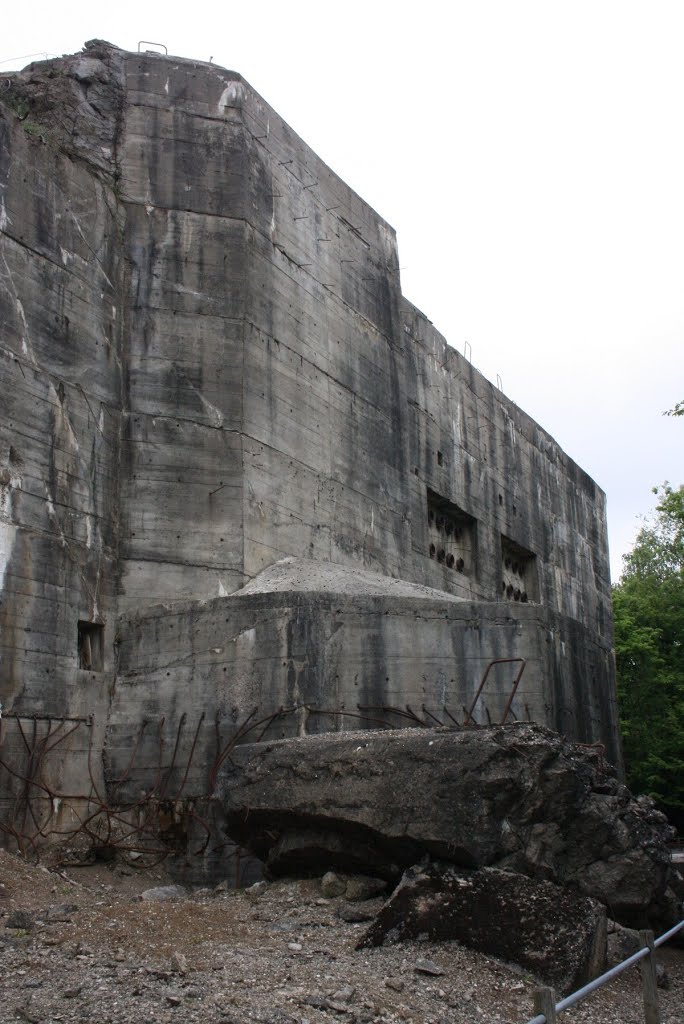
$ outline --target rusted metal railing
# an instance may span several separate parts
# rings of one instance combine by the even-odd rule
[[[474,724],[473,712],[483,690],[489,674],[492,668],[496,665],[500,664],[519,663],[520,667],[515,677],[510,695],[500,724],[505,724],[511,709],[512,703],[516,693],[526,665],[526,660],[521,657],[513,657],[509,658],[499,658],[490,660],[484,672],[477,691],[464,720],[464,725]]]

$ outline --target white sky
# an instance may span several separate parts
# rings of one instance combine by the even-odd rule
[[[134,51],[142,38],[166,43],[170,54],[213,61],[241,73],[325,161],[397,229],[404,294],[425,312],[455,348],[470,342],[474,364],[538,421],[607,492],[613,577],[654,499],[650,487],[663,481],[684,482],[684,421],[660,415],[684,396],[684,2],[619,0],[457,0],[449,4],[346,0],[338,5],[298,0],[244,4],[114,3],[37,1],[5,6],[0,39],[0,71],[25,66],[24,54],[76,52],[88,38],[99,37]]]

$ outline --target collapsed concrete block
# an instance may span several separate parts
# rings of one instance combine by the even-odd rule
[[[562,993],[571,992],[605,970],[607,925],[605,908],[595,900],[573,894],[549,882],[532,880],[522,875],[489,868],[467,873],[448,865],[430,864],[409,869],[356,948],[419,939],[434,941],[457,940],[481,952],[519,964]]]
[[[667,888],[673,875],[666,843],[672,832],[665,819],[648,801],[634,799],[608,767],[599,763],[594,753],[542,727],[522,724],[460,731],[416,729],[329,734],[237,747],[220,775],[217,794],[225,814],[227,833],[262,859],[272,874],[319,872],[327,867],[398,878],[402,870],[427,855],[470,868],[496,866],[559,885],[602,901],[623,924],[670,920],[677,912]]]

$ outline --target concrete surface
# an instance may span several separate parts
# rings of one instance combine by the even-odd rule
[[[465,704],[489,659],[508,655],[528,658],[519,710],[586,742],[601,741],[619,763],[604,494],[545,431],[479,374],[401,294],[395,232],[329,169],[238,74],[212,65],[153,54],[133,54],[95,41],[82,54],[39,63],[0,79],[0,642],[4,710],[7,761],[20,766],[27,752],[17,721],[35,731],[34,747],[66,716],[89,719],[43,758],[43,768],[60,792],[72,795],[121,777],[143,720],[164,722],[171,735],[204,712],[206,725],[193,755],[194,793],[204,792],[218,741],[257,707],[266,715],[302,695],[341,710],[363,694],[376,703]],[[148,770],[141,752],[127,778]],[[489,702],[496,715],[507,682]],[[15,777],[6,811],[22,789]],[[283,558],[297,569],[283,576]]]

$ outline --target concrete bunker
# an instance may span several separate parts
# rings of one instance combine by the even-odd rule
[[[83,52],[0,76],[0,181],[2,188],[0,311],[6,353],[0,359],[0,484],[0,639],[5,777],[0,783],[0,817],[8,840],[28,848],[74,828],[98,807],[103,837],[111,843],[116,818],[143,823],[135,840],[184,834],[196,860],[178,852],[180,869],[200,874],[227,856],[205,842],[213,771],[232,743],[312,732],[446,720],[445,708],[460,722],[492,658],[525,658],[516,712],[583,742],[604,744],[611,760],[619,762],[604,494],[545,431],[477,371],[402,294],[395,232],[323,162],[237,73],[215,66],[91,41]],[[483,701],[495,722],[507,699],[509,680],[495,676]],[[51,722],[46,735],[25,731],[29,721]],[[52,781],[46,793],[36,762]]]

